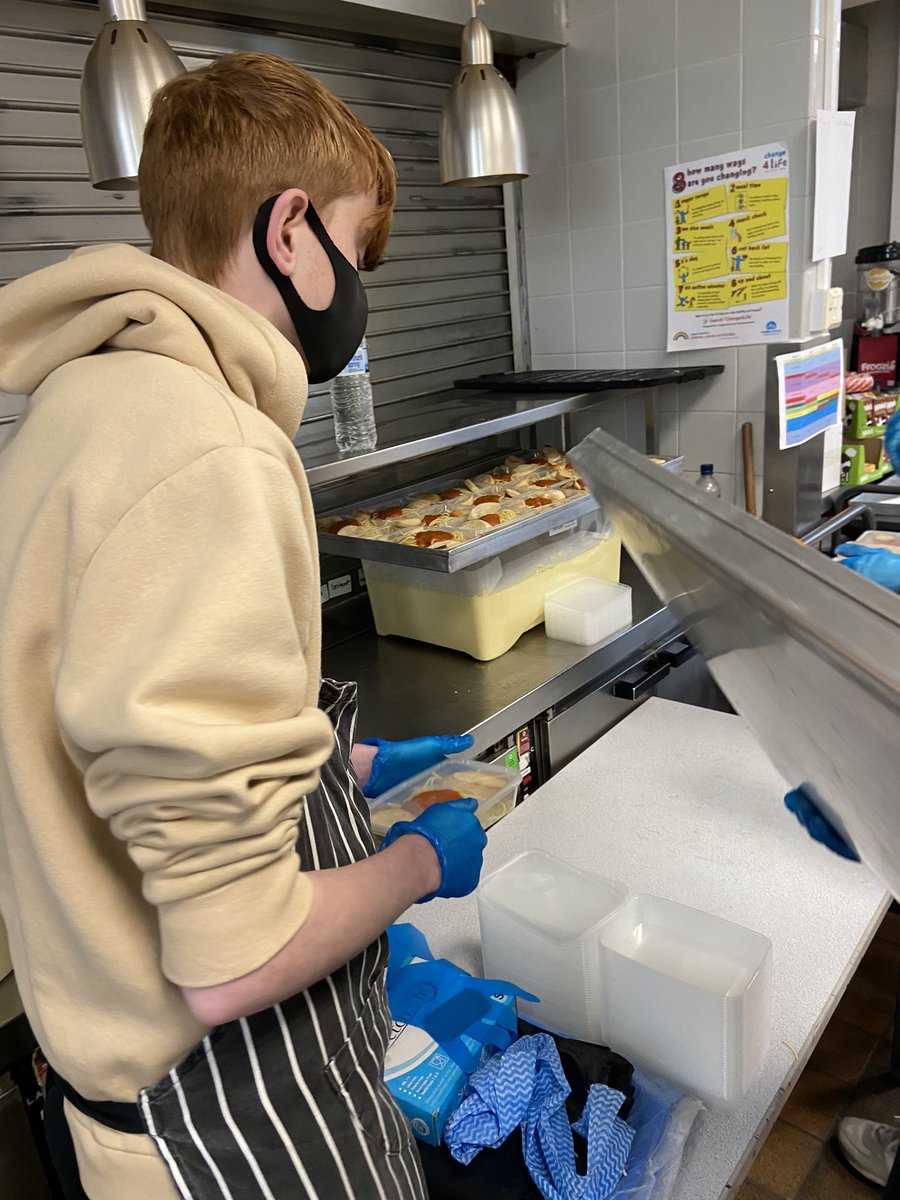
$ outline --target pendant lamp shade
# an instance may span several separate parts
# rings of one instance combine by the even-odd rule
[[[452,85],[442,112],[439,148],[442,184],[459,186],[491,186],[523,178],[528,174],[524,131],[520,111],[512,88],[494,65],[491,36],[483,22],[474,15],[464,26],[461,49],[461,69]]]
[[[143,0],[99,0],[104,23],[86,61],[82,77],[80,106],[83,143],[92,186],[107,190],[133,190],[137,188],[137,177],[144,130],[153,94],[164,84],[186,70],[179,58],[146,21],[146,13]]]

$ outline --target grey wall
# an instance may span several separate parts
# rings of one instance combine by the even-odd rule
[[[781,139],[790,150],[791,328],[799,332],[812,272],[807,263],[812,201],[811,117],[824,99],[826,52],[825,5],[815,0],[569,0],[569,43],[565,50],[542,54],[519,72],[535,173],[524,186],[532,342],[536,366],[649,366],[715,360],[725,363],[725,374],[706,383],[689,385],[662,395],[662,451],[685,454],[687,472],[697,470],[701,461],[713,461],[727,494],[742,496],[738,450],[741,422],[754,422],[758,469],[762,466],[765,347],[671,354],[665,352],[664,166]],[[643,418],[638,405],[614,418],[631,440],[640,433]]]
[[[858,312],[856,267],[854,261],[858,248],[888,241],[890,234],[890,215],[894,161],[895,124],[898,78],[898,53],[900,49],[900,8],[895,0],[878,0],[846,12],[845,21],[866,29],[868,43],[866,104],[856,111],[847,254],[833,260],[833,284],[844,289],[844,334],[848,335]]]

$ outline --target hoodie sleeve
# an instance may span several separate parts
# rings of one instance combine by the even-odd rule
[[[87,802],[121,842],[141,873],[144,898],[158,909],[164,974],[176,985],[209,986],[246,975],[277,953],[304,922],[311,900],[311,879],[302,873],[294,844],[303,804],[332,748],[332,724],[317,707],[319,635],[312,632],[313,605],[319,604],[317,562],[294,480],[285,464],[259,449],[243,446],[215,449],[160,483],[130,509],[96,551],[81,581],[68,621],[57,680],[57,716],[72,757],[84,773]]]

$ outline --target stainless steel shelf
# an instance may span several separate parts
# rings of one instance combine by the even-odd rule
[[[446,392],[380,406],[376,410],[378,433],[378,447],[370,453],[341,457],[333,437],[333,424],[330,418],[320,418],[300,427],[295,443],[302,459],[310,487],[314,488],[347,480],[377,469],[409,461],[447,449],[534,425],[540,422],[603,403],[618,392],[547,395],[528,393],[503,394],[452,390]]]
[[[659,368],[649,369],[643,383],[637,370],[619,372],[628,381],[607,390],[574,391],[570,393],[504,392],[458,388],[377,407],[378,446],[373,452],[342,457],[334,440],[331,416],[319,416],[302,425],[295,439],[311,488],[342,482],[374,470],[406,462],[450,448],[531,426],[543,421],[599,405],[612,398],[626,396],[643,391],[644,396],[664,382]],[[722,371],[720,363],[672,371],[669,381],[683,385]]]
[[[472,733],[475,739],[474,754],[481,754],[506,735],[585,686],[615,677],[620,666],[667,636],[678,634],[677,622],[627,556],[623,554],[621,579],[632,587],[633,625],[600,645],[584,647],[548,639],[541,626],[526,633],[507,653],[489,662],[478,662],[461,653],[397,637],[381,637],[372,630],[324,651],[323,672],[330,677],[359,681],[359,736],[401,739],[437,732]]]

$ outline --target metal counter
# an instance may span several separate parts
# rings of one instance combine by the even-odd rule
[[[435,733],[472,733],[475,739],[474,753],[482,754],[507,734],[585,686],[615,675],[621,664],[678,629],[677,623],[627,556],[623,554],[621,580],[632,587],[634,625],[598,646],[585,647],[547,639],[542,625],[524,635],[507,653],[489,662],[480,662],[460,653],[396,637],[380,637],[372,630],[324,652],[323,673],[334,678],[359,681],[359,736],[399,739]]]

